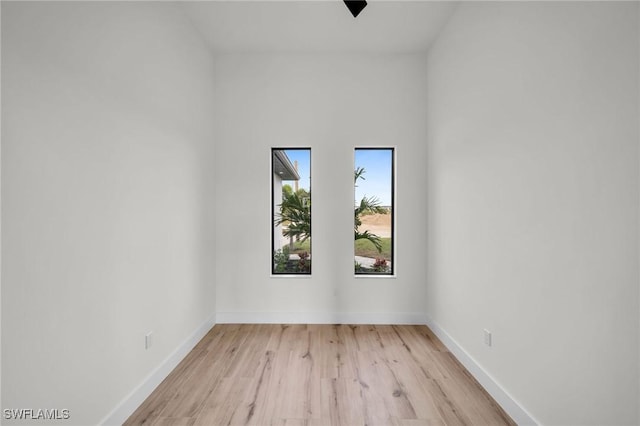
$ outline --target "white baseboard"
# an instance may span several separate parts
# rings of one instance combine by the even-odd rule
[[[428,316],[427,317],[426,324],[450,351],[505,411],[518,425],[538,425],[541,424],[537,421],[514,399],[458,344],[453,338]]]
[[[105,426],[118,425],[122,425],[155,389],[184,358],[215,324],[215,316],[212,316],[201,325],[181,344],[136,388],[115,407],[99,424]]]
[[[231,324],[235,323],[242,324],[354,324],[425,324],[426,320],[426,316],[422,313],[356,313],[334,312],[218,312],[216,316],[216,324]]]

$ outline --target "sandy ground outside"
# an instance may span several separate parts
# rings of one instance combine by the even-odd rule
[[[362,224],[359,229],[362,232],[366,230],[381,237],[391,237],[391,214],[373,214],[369,215],[365,215],[360,217]]]

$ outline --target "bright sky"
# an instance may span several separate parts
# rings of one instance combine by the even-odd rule
[[[310,149],[288,149],[284,151],[293,165],[294,161],[298,161],[298,173],[300,176],[298,183],[299,188],[309,191],[310,183]],[[283,185],[288,183],[295,190],[295,181],[283,181]]]
[[[364,180],[360,179],[356,182],[355,195],[355,200],[358,204],[364,195],[368,197],[374,196],[378,198],[381,206],[390,206],[392,195],[392,149],[355,149],[355,165],[354,170],[360,167],[365,167]]]

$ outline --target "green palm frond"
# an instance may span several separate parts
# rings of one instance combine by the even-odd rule
[[[294,192],[290,194],[284,194],[283,202],[279,205],[280,211],[275,221],[276,226],[285,224],[287,225],[282,234],[287,237],[300,237],[301,241],[306,241],[311,235],[311,213],[310,196],[306,193],[298,193]]]
[[[365,196],[361,199],[359,204],[354,207],[354,240],[365,239],[370,241],[380,253],[382,251],[381,238],[375,234],[371,233],[367,230],[361,233],[358,228],[363,224],[359,217],[364,214],[373,214],[378,213],[383,214],[387,212],[385,208],[380,206],[380,202],[378,198],[374,196],[368,197]],[[358,179],[364,179],[365,169],[362,167],[357,167],[354,172],[354,186]]]
[[[382,246],[381,239],[380,237],[376,235],[371,233],[367,230],[363,232],[360,232],[356,229],[354,232],[354,240],[364,239],[370,241],[376,248],[378,252],[382,252]]]

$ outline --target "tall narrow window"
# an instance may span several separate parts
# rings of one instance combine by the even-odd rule
[[[354,272],[358,275],[394,275],[394,181],[395,177],[393,148],[355,148],[354,178],[355,194],[354,217]]]
[[[311,273],[311,148],[272,148],[271,156],[272,168],[272,275],[307,275]]]

